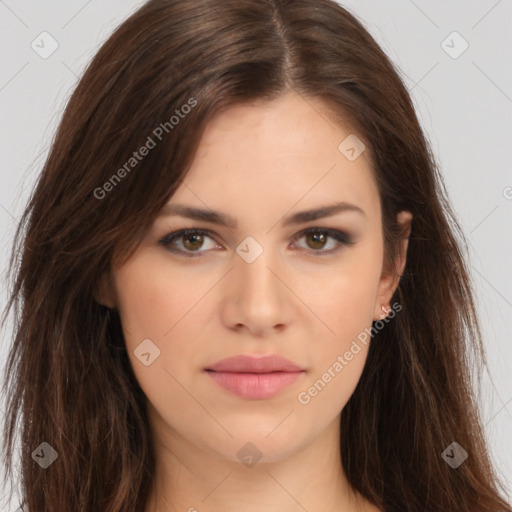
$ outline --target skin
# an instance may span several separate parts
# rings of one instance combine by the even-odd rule
[[[382,316],[381,306],[388,306],[405,264],[407,237],[403,240],[394,275],[383,267],[383,242],[379,193],[370,171],[368,151],[351,162],[337,148],[351,132],[328,119],[324,103],[289,93],[272,102],[232,107],[212,120],[205,133],[189,173],[169,202],[215,210],[233,216],[239,224],[232,229],[207,222],[166,215],[158,217],[130,261],[113,268],[112,287],[102,292],[98,300],[120,312],[128,353],[136,376],[149,401],[148,410],[157,461],[154,485],[145,512],[162,511],[302,511],[378,511],[349,486],[339,458],[340,416],[363,371],[369,346],[359,343],[361,350],[308,404],[299,403],[298,394],[308,389],[348,350],[357,336]],[[235,354],[280,354],[307,370],[300,379],[271,399],[243,399],[222,389],[202,370],[207,366]],[[287,215],[341,201],[359,206],[365,215],[349,211],[285,228],[281,220]],[[201,228],[211,232],[200,241],[184,236],[175,239],[174,247],[200,255],[193,258],[171,252],[158,241],[171,232],[188,228]],[[313,235],[299,235],[310,227],[346,231],[356,240],[335,254],[319,255],[339,245],[333,237],[318,241]],[[235,250],[250,235],[264,250],[254,262],[248,263]],[[147,338],[160,349],[160,355],[146,367],[133,352]],[[241,463],[236,453],[249,441],[261,452],[261,459],[250,468]],[[406,231],[412,216],[403,211],[398,217]]]

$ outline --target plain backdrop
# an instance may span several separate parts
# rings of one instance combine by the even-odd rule
[[[483,378],[481,392],[481,407],[486,433],[497,470],[509,484],[508,497],[512,502],[512,282],[510,268],[512,257],[512,183],[511,160],[512,132],[512,0],[351,0],[341,3],[358,16],[397,66],[405,80],[442,171],[450,198],[469,242],[468,257],[476,290],[489,367]],[[53,0],[48,2],[0,0],[1,66],[0,77],[1,147],[0,228],[0,270],[5,271],[15,226],[42,165],[66,103],[82,72],[99,47],[119,24],[144,2],[131,0]],[[9,325],[1,337],[0,360],[4,363],[12,339]],[[0,308],[6,306],[5,280],[0,281]],[[17,510],[13,503],[8,509],[0,505],[1,510]],[[432,305],[425,304],[425,315]]]

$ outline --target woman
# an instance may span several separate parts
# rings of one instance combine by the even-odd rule
[[[503,498],[487,450],[466,359],[469,349],[483,355],[468,271],[460,248],[464,239],[442,189],[442,181],[402,80],[375,41],[353,16],[333,1],[151,0],[121,25],[97,53],[71,97],[40,179],[20,224],[12,264],[15,281],[7,311],[16,308],[16,325],[5,385],[9,387],[4,450],[12,461],[17,417],[21,418],[23,507],[24,511],[176,511],[262,510],[355,511],[512,511]]]

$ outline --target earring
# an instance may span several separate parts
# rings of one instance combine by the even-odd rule
[[[380,316],[381,320],[382,319],[386,318],[389,314],[391,310],[391,308],[387,309],[386,308],[383,304],[381,307],[381,309],[383,312]]]

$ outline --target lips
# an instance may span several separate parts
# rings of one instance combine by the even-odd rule
[[[259,357],[240,355],[221,360],[205,369],[220,372],[262,373],[279,372],[299,372],[304,370],[302,368],[285,358],[277,355],[272,355]]]
[[[277,355],[259,357],[239,355],[222,360],[206,368],[206,373],[221,387],[231,393],[246,399],[266,399],[274,396],[297,380],[305,373],[304,369],[285,358]]]

